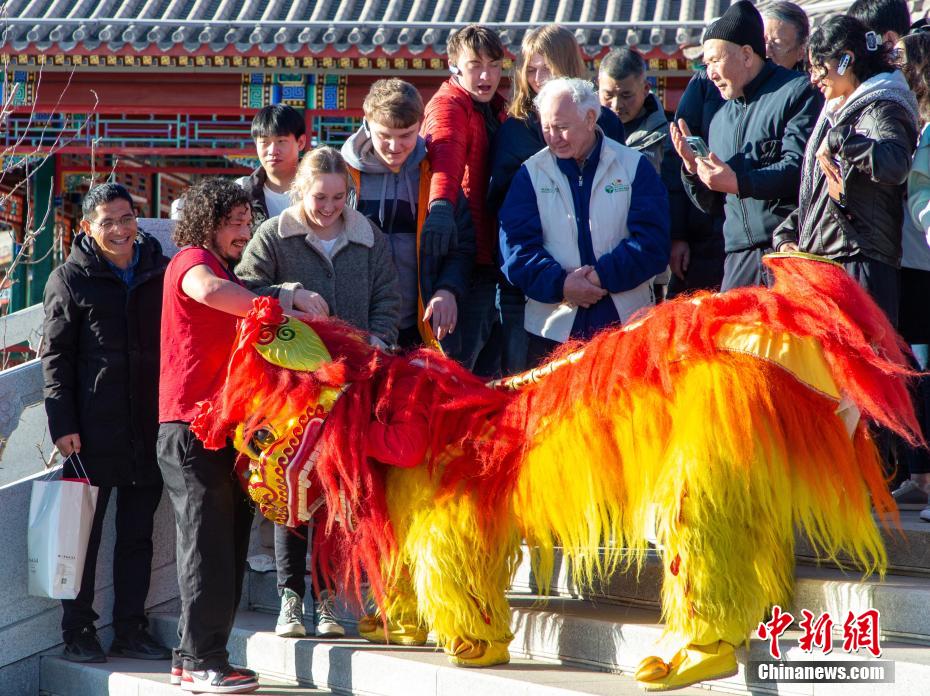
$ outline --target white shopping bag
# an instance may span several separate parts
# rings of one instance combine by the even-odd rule
[[[84,478],[33,481],[27,534],[28,562],[28,591],[30,595],[55,599],[75,599],[79,592],[88,542],[96,506],[98,488],[90,485],[82,466],[79,467]],[[80,466],[80,459],[74,455],[75,464]]]

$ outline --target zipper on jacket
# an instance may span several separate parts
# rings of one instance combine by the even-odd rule
[[[736,132],[735,149],[736,154],[741,151],[742,131],[744,121],[744,117],[748,114],[749,104],[742,105],[742,111],[738,123]],[[744,229],[750,248],[754,246],[749,226],[747,222],[747,212],[744,201],[737,192],[736,196],[739,202],[742,215],[742,220]]]
[[[129,310],[132,297],[133,286],[125,283],[125,305],[124,307],[126,319],[126,348],[128,353],[127,370],[128,377],[127,396],[129,406],[130,432],[130,443],[132,450],[131,454],[132,458],[131,467],[131,485],[135,487],[138,470],[138,464],[136,456],[136,441],[134,426],[134,421],[135,407],[132,390],[132,355],[131,332],[129,316]],[[140,284],[136,283],[134,287],[139,287]],[[118,279],[121,284],[123,284],[121,280]]]

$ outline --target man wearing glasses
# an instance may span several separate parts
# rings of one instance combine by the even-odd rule
[[[51,436],[65,460],[65,476],[74,476],[72,458],[79,457],[91,483],[100,488],[78,597],[63,601],[64,658],[78,662],[106,662],[106,657],[97,637],[94,622],[99,618],[93,608],[96,562],[106,508],[112,491],[116,490],[116,538],[113,563],[114,606],[113,624],[116,635],[109,654],[140,659],[167,660],[172,654],[150,635],[144,609],[151,575],[153,518],[162,493],[162,482],[156,460],[160,326],[163,277],[167,262],[156,239],[138,230],[130,193],[117,183],[94,186],[84,199],[82,224],[67,261],[52,272],[45,289],[45,309],[43,361],[45,404]]]

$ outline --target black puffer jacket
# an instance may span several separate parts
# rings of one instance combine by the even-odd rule
[[[900,266],[906,183],[918,137],[916,101],[901,72],[879,74],[861,84],[844,108],[832,114],[829,103],[822,113],[806,150],[799,206],[775,232],[775,249],[788,242],[797,243],[800,250],[838,260],[848,260],[861,255],[896,267]],[[816,160],[816,153],[825,137],[831,154],[839,161],[845,184],[847,202],[842,206],[828,195],[826,178]]]
[[[44,298],[45,316],[42,360],[45,386],[45,404],[52,440],[77,431],[81,439],[80,457],[94,486],[155,485],[161,482],[156,459],[161,308],[164,271],[168,263],[156,238],[139,232],[139,258],[131,287],[127,287],[104,259],[92,239],[83,233],[77,236],[67,261],[53,271],[46,285]]]

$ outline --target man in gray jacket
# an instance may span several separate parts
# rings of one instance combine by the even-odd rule
[[[763,19],[750,1],[740,0],[707,30],[703,46],[708,75],[726,101],[712,120],[708,138],[709,156],[699,158],[684,139],[690,134],[683,121],[671,127],[673,144],[683,161],[682,178],[689,196],[699,208],[708,213],[725,213],[723,229],[726,255],[721,290],[764,283],[761,257],[772,249],[772,233],[797,206],[804,149],[822,105],[822,99],[806,76],[766,61]]]

